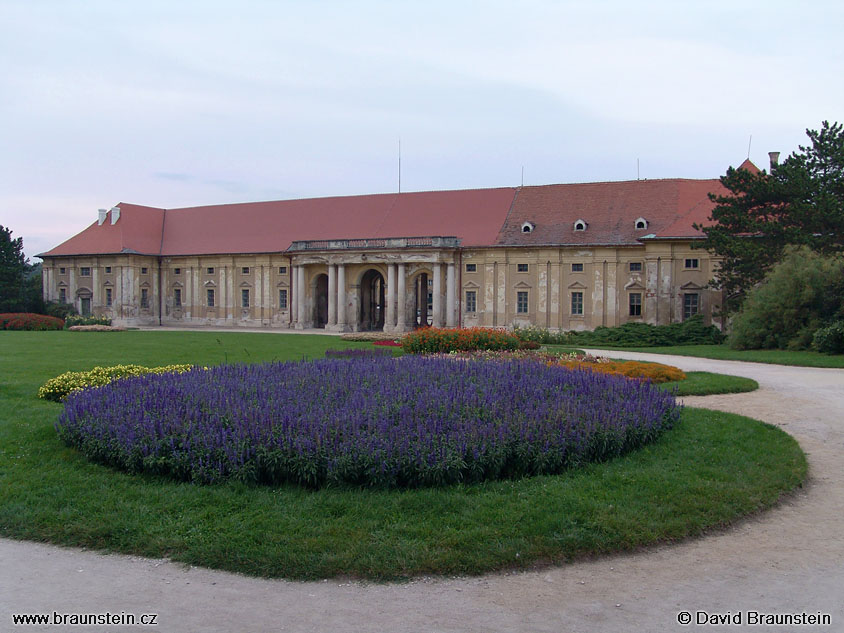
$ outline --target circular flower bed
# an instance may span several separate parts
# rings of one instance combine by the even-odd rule
[[[673,397],[642,381],[527,362],[462,362],[439,358],[388,358],[326,359],[312,362],[228,365],[183,373],[134,377],[69,395],[56,427],[62,439],[92,459],[135,472],[147,471],[205,483],[234,479],[271,484],[290,482],[313,487],[336,484],[375,486],[424,486],[558,472],[579,463],[608,459],[651,441],[677,422],[680,410]]]

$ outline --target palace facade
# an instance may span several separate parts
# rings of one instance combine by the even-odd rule
[[[656,324],[676,323],[700,312],[710,323],[721,302],[720,292],[706,288],[718,265],[706,251],[691,248],[703,236],[692,224],[706,223],[713,205],[707,194],[724,192],[718,180],[669,179],[386,194],[164,209],[122,203],[99,213],[96,223],[42,255],[44,299],[74,304],[81,314],[109,316],[116,325],[276,328],[325,328],[329,330],[403,332],[422,325],[508,327],[536,326],[553,329],[589,329],[635,321]]]

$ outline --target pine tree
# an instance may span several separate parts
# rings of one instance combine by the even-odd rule
[[[12,239],[10,230],[0,225],[0,312],[16,312],[24,309],[23,296],[24,276],[28,266],[28,262],[24,255],[22,238]]]
[[[819,253],[827,255],[844,251],[844,125],[824,121],[820,131],[806,130],[812,145],[803,146],[780,164],[773,167],[770,173],[730,168],[720,182],[730,192],[725,195],[709,195],[716,204],[710,219],[716,223],[706,226],[695,226],[707,235],[701,246],[723,260],[714,283],[726,292],[725,312],[732,313],[740,307],[747,292],[761,281],[774,264],[780,260],[787,245],[804,245]]]

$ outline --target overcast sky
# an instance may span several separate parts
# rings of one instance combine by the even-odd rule
[[[402,191],[514,186],[536,184],[682,177],[716,178],[748,156],[760,167],[768,167],[768,150],[790,153],[806,142],[805,129],[844,119],[844,4],[839,1],[585,1],[356,1],[0,0],[0,223],[22,237],[28,257],[52,248],[96,220],[98,209],[125,202],[168,208],[233,202],[397,191],[400,138]]]

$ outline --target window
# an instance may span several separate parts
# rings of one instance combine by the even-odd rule
[[[112,301],[112,288],[106,288],[105,291],[105,304],[107,307],[111,307],[113,302]]]
[[[466,272],[476,272],[477,270],[477,265],[473,263],[471,264],[466,264]]]
[[[215,293],[214,289],[206,289],[206,301],[207,307],[215,307]]]
[[[287,289],[279,289],[279,309],[284,310],[288,308],[288,293]]]
[[[527,221],[522,224],[521,229],[522,233],[531,233],[535,227],[534,223],[528,222]]]
[[[112,267],[110,266],[106,266],[105,269],[105,274],[111,274],[112,272]]]
[[[635,222],[635,229],[638,230],[642,230],[647,229],[648,225],[648,223],[646,219],[639,217]]]
[[[587,227],[587,223],[584,220],[580,219],[574,223],[574,230],[577,231],[585,231]]]
[[[141,274],[145,275],[148,274],[148,268],[146,267],[142,267],[141,270]]]
[[[60,303],[67,303],[67,298],[66,289],[64,288],[60,288],[59,291],[59,299]]]
[[[59,273],[62,275],[66,274],[66,268],[64,267],[60,267],[59,269]]]
[[[80,276],[84,277],[88,277],[91,276],[91,268],[89,267],[81,267],[80,270]]]
[[[141,294],[140,307],[143,309],[149,309],[149,302],[148,289],[144,288],[141,290]]]
[[[571,271],[574,272],[583,272],[584,268],[584,267],[583,263],[572,263],[571,266]]]
[[[173,274],[176,275],[180,275],[181,273],[181,268],[177,267],[173,269]]]
[[[282,266],[278,268],[278,274],[281,275],[286,275],[287,273],[287,268],[286,266]]]
[[[248,275],[250,271],[250,268],[248,267],[242,267],[241,272],[244,275]]]
[[[699,258],[685,258],[685,269],[699,269]]]
[[[249,297],[249,289],[241,289],[241,304],[242,308],[248,308],[250,304]]]
[[[213,275],[215,271],[214,267],[207,267],[206,270],[206,274],[211,275]]]
[[[473,313],[477,311],[477,295],[476,291],[472,290],[473,291],[466,291],[465,298],[466,312]]]
[[[517,313],[522,314],[528,313],[528,291],[517,291]]]
[[[529,268],[529,265],[525,263],[519,263],[521,264],[517,264],[517,272],[528,272]]]
[[[695,293],[684,294],[684,320],[688,319],[699,312],[699,294]]]
[[[182,303],[181,296],[181,290],[180,288],[176,288],[175,290],[174,288],[174,306],[177,307],[181,307]]]
[[[642,316],[642,297],[641,293],[629,293],[629,316]]]
[[[571,292],[571,315],[583,315],[583,292]]]
[[[629,265],[629,271],[632,272],[640,272],[643,270],[643,266],[642,262],[630,262]]]

